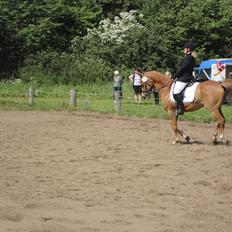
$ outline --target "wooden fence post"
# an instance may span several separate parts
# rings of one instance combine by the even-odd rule
[[[114,106],[115,110],[117,113],[121,111],[121,81],[119,80],[115,80],[114,83]]]
[[[87,100],[84,100],[83,105],[84,105],[84,109],[88,109],[89,107],[89,100],[85,99]]]
[[[31,86],[28,91],[28,103],[29,105],[33,105],[34,101],[34,90]]]
[[[71,89],[70,94],[70,105],[74,107],[75,106],[77,105],[77,90],[75,89]]]

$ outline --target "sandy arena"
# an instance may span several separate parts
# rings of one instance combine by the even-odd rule
[[[170,126],[170,122],[166,120],[129,118],[116,116],[110,116],[93,113],[45,112],[0,112],[1,127],[0,134],[0,232],[7,232],[232,232],[232,145],[214,145],[210,144],[210,138],[215,128],[216,124],[201,124],[181,121],[179,126],[188,133],[192,140],[192,144],[172,144],[173,134]],[[225,137],[232,142],[232,125],[226,124]]]

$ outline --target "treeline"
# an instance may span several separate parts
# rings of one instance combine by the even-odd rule
[[[232,6],[230,0],[178,0],[174,1],[166,0],[39,0],[0,0],[0,80],[19,78],[25,81],[33,81],[37,83],[78,83],[104,81],[112,80],[112,70],[118,68],[124,77],[134,67],[140,67],[144,70],[155,69],[161,71],[168,69],[174,73],[182,55],[182,46],[188,40],[194,41],[197,47],[198,61],[213,58],[219,58],[232,57]]]

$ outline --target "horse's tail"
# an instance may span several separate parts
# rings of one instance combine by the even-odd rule
[[[223,82],[222,83],[222,87],[224,88],[225,92],[225,98],[230,100],[231,102],[232,100],[232,79],[227,79]]]

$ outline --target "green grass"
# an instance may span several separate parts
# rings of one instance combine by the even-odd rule
[[[91,111],[110,114],[116,114],[112,97],[112,84],[99,85],[95,84],[91,85],[76,86],[78,93],[77,106],[73,107],[69,106],[69,94],[72,87],[67,85],[59,86],[34,86],[35,90],[35,96],[34,103],[31,107],[28,103],[27,94],[30,84],[16,83],[0,83],[0,111],[57,111],[61,110],[76,111]],[[162,106],[154,106],[154,100],[152,96],[151,99],[145,101],[141,104],[134,104],[133,97],[133,91],[131,85],[128,83],[124,83],[123,88],[123,96],[120,115],[132,117],[155,118],[159,118],[168,119],[167,111],[166,113]],[[185,113],[185,115],[180,117],[180,120],[203,122],[209,123],[214,121],[210,113],[205,109],[203,108],[194,112]],[[232,123],[232,106],[223,105],[222,109],[226,119],[226,122]],[[88,107],[84,102],[88,99]]]

